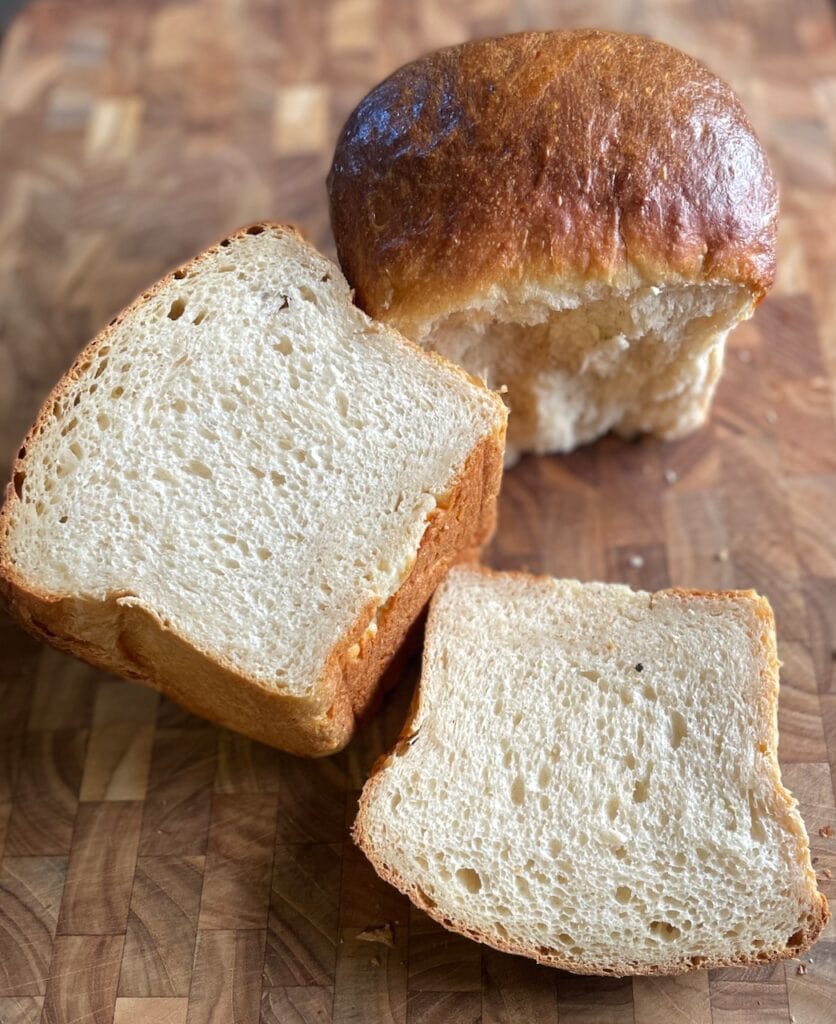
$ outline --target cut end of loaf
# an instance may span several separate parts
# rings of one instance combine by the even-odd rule
[[[492,388],[503,388],[510,411],[506,457],[508,465],[525,452],[568,452],[611,431],[628,438],[647,433],[668,440],[681,437],[704,424],[722,369],[727,332],[753,312],[754,296],[745,286],[712,282],[701,284],[640,284],[634,287],[589,286],[567,289],[527,287],[515,295],[500,294],[497,289],[472,295],[444,315],[396,323],[406,334],[462,366]]]
[[[49,398],[19,455],[0,526],[0,566],[11,604],[32,629],[90,660],[151,681],[197,712],[280,745],[330,747],[348,740],[352,719],[436,581],[430,555],[443,567],[486,540],[492,521],[506,414],[500,401],[457,368],[428,356],[354,307],[343,275],[290,228],[262,223],[233,235],[164,279],[119,316],[83,353]],[[427,554],[425,541],[461,494],[469,495],[461,526]],[[258,691],[287,699],[287,706],[265,703]],[[406,584],[420,562],[417,584]]]
[[[826,901],[817,891],[806,832],[792,797],[782,788],[776,754],[777,663],[772,614],[767,602],[751,592],[633,592],[629,588],[461,569],[452,572],[432,601],[418,702],[403,738],[364,788],[354,835],[379,872],[443,925],[495,947],[578,973],[617,975],[675,973],[700,967],[753,964],[799,955],[817,937],[828,918]]]

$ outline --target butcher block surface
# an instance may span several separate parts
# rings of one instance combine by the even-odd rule
[[[836,806],[836,441],[833,387],[836,353],[836,18],[826,0],[624,0],[620,3],[477,0],[468,3],[280,0],[70,0],[32,4],[10,25],[0,49],[0,456],[5,467],[47,392],[81,345],[123,305],[167,269],[242,223],[263,218],[293,221],[332,254],[323,183],[338,128],[363,92],[400,63],[440,45],[521,28],[593,25],[651,33],[700,57],[737,88],[768,151],[781,186],[779,269],[775,291],[732,339],[711,425],[679,443],[603,441],[567,457],[525,458],[505,479],[489,564],[643,587],[757,588],[775,607],[783,668],[779,716],[783,778],[801,802],[821,888],[836,899]],[[202,1024],[208,1022],[407,1024],[825,1024],[836,1021],[836,929],[832,923],[808,956],[769,967],[632,980],[575,977],[486,949],[443,930],[377,878],[347,835],[359,790],[375,758],[397,732],[406,710],[414,667],[348,751],[327,761],[299,761],[191,717],[146,688],[112,678],[40,645],[0,617],[0,1024]]]

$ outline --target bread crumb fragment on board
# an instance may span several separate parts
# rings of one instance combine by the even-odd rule
[[[778,414],[775,410],[770,408],[766,410],[765,415],[766,422],[772,425],[776,424],[778,421]]]
[[[806,975],[808,972],[808,966],[803,963],[798,965],[796,972],[799,975]]]
[[[834,833],[832,826],[826,825],[819,828],[818,833],[820,837],[827,838],[832,838]]]
[[[645,561],[642,555],[638,554],[633,554],[628,557],[628,563],[630,567],[635,568],[642,568]]]
[[[679,479],[678,474],[675,470],[669,469],[664,472],[664,477],[665,481],[668,485],[672,485],[676,483]]]
[[[715,559],[719,562],[727,562],[730,556],[728,548],[723,548],[715,554]]]
[[[356,935],[358,941],[374,942],[379,943],[394,949],[395,943],[393,929],[391,923],[387,923],[382,925],[370,926]]]

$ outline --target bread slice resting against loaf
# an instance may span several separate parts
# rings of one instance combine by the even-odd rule
[[[326,754],[343,746],[377,692],[381,673],[451,563],[474,556],[493,530],[506,416],[501,400],[451,364],[428,356],[354,307],[342,273],[287,227],[261,223],[222,241],[142,295],[88,346],[51,394],[21,448],[0,520],[0,588],[13,613],[36,635],[105,669],[150,683],[188,709],[264,742],[301,754]]]
[[[773,282],[778,195],[766,156],[738,99],[729,87],[696,60],[658,41],[614,32],[574,30],[526,33],[468,42],[432,53],[400,68],[368,94],[349,117],[338,141],[329,178],[332,223],[340,261],[361,306],[427,348],[443,353],[494,387],[508,386],[508,461],[525,452],[568,451],[611,430],[628,437],[645,432],[665,438],[679,437],[704,423],[722,368],[726,334],[751,313]]]
[[[365,785],[353,834],[380,874],[445,926],[495,947],[581,974],[671,974],[698,967],[755,964],[798,955],[813,942],[830,916],[812,870],[807,835],[793,797],[782,787],[776,753],[778,677],[773,615],[767,601],[752,592],[634,592],[625,586],[563,581],[463,568],[453,569],[431,602],[420,690],[403,737]]]

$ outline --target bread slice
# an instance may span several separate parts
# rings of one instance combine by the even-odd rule
[[[431,603],[419,696],[404,736],[364,787],[354,834],[378,872],[444,925],[495,947],[575,972],[593,974],[672,974],[698,967],[759,963],[798,955],[815,940],[830,915],[811,868],[808,839],[794,799],[782,786],[776,755],[778,676],[773,616],[768,602],[751,591],[718,593],[669,590],[650,595],[621,586],[500,574],[461,567],[451,572]]]
[[[451,563],[473,556],[493,530],[506,414],[499,398],[438,357],[429,358],[390,329],[374,323],[353,304],[343,275],[290,228],[262,223],[224,240],[144,293],[88,346],[48,399],[19,454],[0,521],[0,574],[4,596],[17,617],[37,635],[110,671],[149,682],[188,709],[269,744],[300,754],[322,755],[342,747],[374,697],[383,668]]]
[[[723,363],[726,335],[750,315],[773,281],[778,195],[769,164],[743,108],[729,86],[688,55],[658,41],[616,32],[582,29],[524,33],[470,41],[423,56],[392,73],[360,102],[341,131],[329,177],[332,225],[341,264],[362,308],[424,346],[444,354],[494,387],[507,385],[510,410],[507,461],[524,452],[568,451],[609,431],[676,438],[698,427],[706,418]]]

